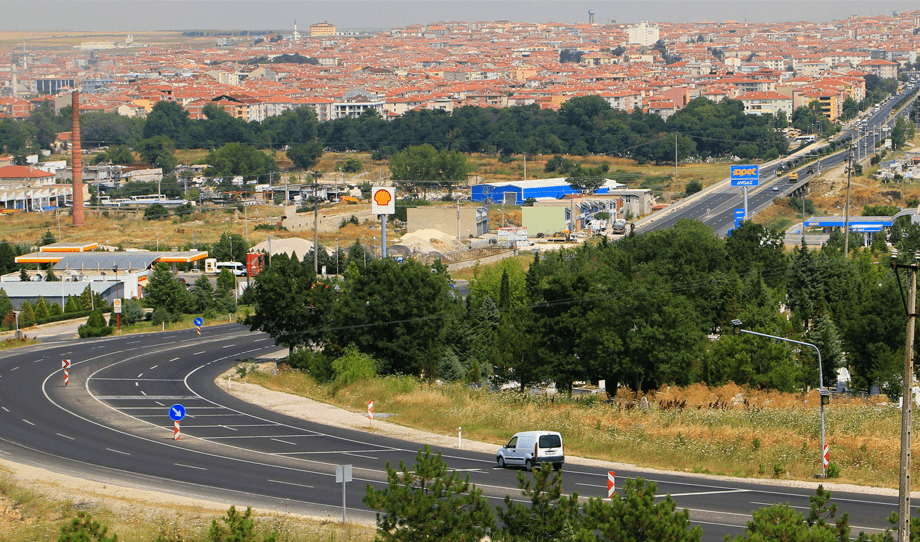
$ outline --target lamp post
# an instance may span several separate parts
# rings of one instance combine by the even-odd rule
[[[20,338],[20,332],[18,322],[18,314],[21,312],[13,310],[14,315],[16,327],[15,338],[18,339]]]
[[[736,335],[743,333],[811,347],[814,348],[818,355],[819,373],[820,414],[821,452],[822,478],[826,476],[826,467],[824,463],[825,437],[825,423],[824,406],[829,402],[830,392],[824,389],[823,382],[823,369],[820,349],[815,345],[810,343],[798,341],[782,337],[765,334],[742,329],[743,324],[738,318],[731,321]]]
[[[339,240],[340,239],[336,238],[336,250],[335,254],[336,262],[336,275],[339,275],[339,261],[340,257],[339,250]]]

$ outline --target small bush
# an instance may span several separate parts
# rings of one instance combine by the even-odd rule
[[[175,316],[168,310],[165,307],[161,306],[155,309],[152,314],[151,321],[152,325],[156,326],[160,325],[164,323],[171,323],[177,320],[176,319]]]
[[[773,476],[774,478],[778,478],[780,477],[784,474],[785,470],[783,466],[779,464],[774,463],[773,466]]]
[[[833,462],[829,462],[826,471],[826,478],[839,478],[841,474],[841,470],[839,465]]]

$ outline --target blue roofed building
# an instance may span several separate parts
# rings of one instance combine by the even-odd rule
[[[564,177],[558,178],[488,183],[472,186],[471,200],[475,202],[496,203],[502,202],[512,205],[521,205],[528,199],[540,200],[561,199],[568,195],[583,194],[580,190],[571,187]],[[599,195],[607,194],[612,190],[623,188],[626,186],[611,179],[605,179],[603,184],[594,194]]]

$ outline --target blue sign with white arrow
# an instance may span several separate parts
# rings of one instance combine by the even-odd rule
[[[169,410],[169,414],[171,419],[175,421],[180,421],[185,417],[186,413],[185,407],[179,404],[174,404]]]
[[[193,322],[195,326],[199,326],[203,325],[203,319],[199,317],[196,317],[193,321]]]

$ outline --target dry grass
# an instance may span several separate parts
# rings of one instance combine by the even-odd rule
[[[201,540],[206,537],[211,521],[224,515],[204,508],[173,505],[156,505],[131,499],[108,496],[100,497],[78,493],[68,494],[59,489],[44,488],[18,482],[10,471],[0,470],[0,542],[15,542],[57,540],[61,528],[80,511],[89,512],[95,520],[108,527],[108,534],[118,534],[118,539],[128,542],[152,542],[157,539],[172,540]],[[314,542],[345,541],[368,542],[374,538],[373,528],[351,524],[343,527],[338,521],[319,521],[289,514],[264,514],[253,513],[260,540],[263,534],[277,533],[279,542]]]
[[[579,400],[558,396],[537,396],[474,390],[462,385],[433,385],[405,377],[378,378],[337,389],[315,383],[309,376],[299,372],[283,372],[277,376],[258,374],[247,377],[270,388],[306,396],[359,411],[372,399],[377,411],[396,414],[389,421],[442,434],[452,434],[459,425],[470,439],[501,444],[512,434],[525,428],[560,430],[565,436],[567,449],[574,455],[672,470],[750,477],[780,476],[808,480],[821,471],[818,393],[792,394],[744,388],[731,384],[717,388],[696,385],[685,388],[667,387],[647,394],[648,408],[644,409],[641,395],[623,390],[610,405],[599,395]],[[832,461],[841,466],[841,482],[890,487],[898,486],[900,412],[881,399],[835,399],[826,409],[826,433]]]

